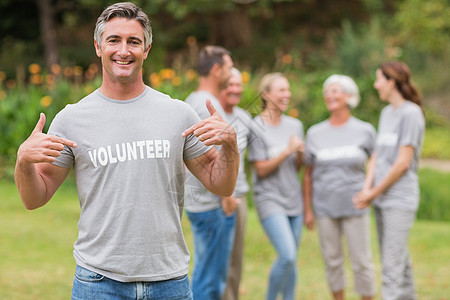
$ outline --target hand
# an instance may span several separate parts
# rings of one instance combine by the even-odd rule
[[[303,142],[298,136],[292,135],[289,142],[288,147],[287,149],[289,153],[302,152],[304,151],[304,144]]]
[[[354,195],[353,199],[352,200],[356,209],[362,209],[366,208],[371,205],[371,204],[375,197],[373,192],[370,188],[369,190],[365,190],[361,191]]]
[[[240,203],[240,199],[239,199],[232,196],[228,197],[223,197],[222,200],[222,209],[223,209],[225,214],[228,216],[232,215],[232,214],[236,209]]]
[[[17,156],[20,161],[31,163],[50,163],[54,162],[64,148],[65,145],[71,147],[76,147],[76,143],[66,139],[46,134],[42,132],[46,120],[45,115],[41,112],[39,121],[29,137],[19,148]]]
[[[310,230],[314,230],[314,225],[315,219],[314,215],[311,210],[306,210],[304,214],[304,225]]]
[[[225,122],[216,111],[216,110],[209,99],[205,101],[207,108],[211,116],[195,124],[183,132],[182,135],[184,138],[190,134],[194,134],[201,142],[208,146],[213,145],[230,145],[236,142],[236,135],[235,131],[232,126]]]

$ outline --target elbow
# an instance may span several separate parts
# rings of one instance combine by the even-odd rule
[[[32,199],[26,200],[23,198],[21,198],[23,204],[25,208],[25,209],[30,210],[34,210],[43,206],[49,201],[37,201],[36,199]]]
[[[29,203],[22,201],[25,208],[26,209],[32,211],[30,210],[34,210],[42,206],[43,205],[38,205],[34,203]]]
[[[260,178],[264,178],[268,176],[271,173],[269,172],[264,168],[262,167],[255,167],[255,171],[256,175]]]
[[[235,183],[234,185],[227,187],[223,187],[219,189],[209,189],[210,191],[211,192],[221,197],[228,197],[233,195],[235,188]]]

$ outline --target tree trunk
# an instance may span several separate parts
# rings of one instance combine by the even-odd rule
[[[222,12],[212,15],[210,25],[211,23],[210,41],[214,44],[229,48],[250,46],[251,42],[251,23],[250,18],[246,10],[246,5],[239,5],[236,9],[230,12]]]
[[[53,64],[57,64],[59,61],[59,52],[56,31],[55,27],[54,12],[53,8],[51,4],[51,0],[38,0],[39,13],[40,21],[40,28],[42,41],[44,44],[45,63],[47,71],[51,72],[50,71]]]

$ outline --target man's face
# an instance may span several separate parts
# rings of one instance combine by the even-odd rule
[[[231,75],[228,81],[227,87],[221,91],[220,96],[220,100],[223,101],[224,105],[233,107],[237,105],[240,101],[242,94],[243,89],[242,86],[242,81],[240,77],[236,75]]]
[[[116,17],[112,19],[105,24],[105,29],[102,36],[101,48],[95,42],[96,52],[101,59],[103,68],[103,75],[104,79],[116,82],[127,83],[142,79],[142,68],[143,62],[147,57],[150,47],[145,50],[143,28],[139,21]]]
[[[222,89],[226,88],[228,81],[231,75],[231,71],[233,67],[233,63],[231,57],[228,55],[224,55],[223,58],[223,63],[220,69],[221,69],[219,81],[219,85],[220,89]]]

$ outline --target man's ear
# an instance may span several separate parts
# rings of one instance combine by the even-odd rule
[[[212,67],[210,71],[210,75],[212,75],[216,77],[220,77],[221,69],[221,65],[219,63],[215,63]]]
[[[97,56],[100,57],[101,57],[101,49],[96,40],[94,40],[94,45],[96,52]]]
[[[144,60],[147,59],[148,55],[152,45],[150,44],[144,52]]]

